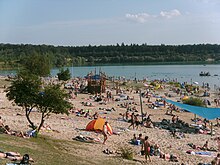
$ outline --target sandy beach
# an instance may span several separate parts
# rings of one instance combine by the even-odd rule
[[[82,136],[88,136],[96,139],[100,141],[100,143],[83,143],[81,144],[89,150],[82,150],[78,149],[77,154],[85,155],[85,159],[92,159],[92,157],[103,159],[117,155],[116,151],[121,147],[126,146],[132,148],[135,154],[134,157],[137,161],[134,164],[141,164],[146,159],[140,155],[141,147],[140,145],[133,145],[128,142],[133,138],[133,134],[137,135],[141,133],[145,136],[149,136],[150,143],[154,144],[158,144],[160,149],[163,153],[175,155],[178,157],[178,162],[172,162],[159,157],[160,156],[151,156],[152,162],[147,164],[157,165],[176,164],[194,165],[200,163],[210,163],[219,152],[211,152],[212,156],[205,156],[188,154],[185,152],[189,150],[198,151],[202,151],[193,149],[187,144],[192,143],[198,146],[204,146],[205,141],[209,140],[209,148],[213,148],[217,150],[217,143],[214,139],[220,135],[220,127],[214,127],[215,135],[203,134],[185,133],[183,138],[177,138],[172,136],[169,130],[156,127],[150,128],[139,126],[138,129],[127,128],[131,123],[126,122],[120,114],[125,114],[127,108],[122,108],[120,105],[127,102],[131,107],[134,107],[138,110],[134,113],[141,115],[140,100],[140,95],[133,90],[132,92],[123,89],[123,94],[128,95],[131,100],[125,100],[117,94],[115,90],[111,88],[107,89],[112,92],[114,99],[106,102],[106,104],[100,104],[100,102],[96,102],[90,98],[94,95],[88,94],[78,94],[77,97],[71,98],[70,101],[73,105],[74,108],[71,112],[69,116],[58,114],[60,115],[51,114],[50,118],[47,118],[44,124],[45,128],[40,133],[40,134],[49,136],[53,138],[72,141],[74,137],[81,135]],[[0,90],[0,100],[1,108],[0,115],[4,121],[4,125],[9,125],[11,129],[25,132],[30,129],[24,113],[21,108],[8,101],[3,87]],[[76,112],[81,109],[86,110],[90,110],[90,115],[92,115],[96,112],[98,112],[99,116],[107,120],[116,134],[109,136],[105,145],[102,144],[103,139],[103,135],[100,133],[89,131],[85,131],[86,125],[93,119],[82,116],[77,116]],[[160,106],[155,109],[149,108],[148,98],[142,98],[143,112],[152,115],[151,118],[152,122],[160,122],[164,119],[171,120],[173,116],[165,114],[167,110],[168,104],[164,109],[164,106]],[[168,93],[172,95],[171,99],[175,101],[179,100],[180,96],[173,92],[171,86],[164,83],[165,89],[151,90],[154,95],[151,96],[151,102],[155,102],[158,98],[154,96],[164,96],[164,93]],[[173,114],[177,115],[183,121],[190,124],[195,123],[190,119],[194,119],[194,114],[187,112],[181,112],[173,111]],[[211,95],[207,98],[211,101],[211,106],[215,106],[213,101],[216,96],[213,91],[209,91]],[[35,122],[39,122],[38,120],[40,116],[38,112],[33,112],[31,117]],[[107,148],[114,153],[109,155],[102,152]],[[92,104],[92,106],[83,105],[82,102],[88,102]],[[127,164],[133,162],[125,160],[121,164]],[[115,101],[116,97],[120,99],[120,101]],[[106,93],[101,94],[106,98]],[[216,124],[215,119],[212,123]],[[139,120],[142,120],[139,115]]]

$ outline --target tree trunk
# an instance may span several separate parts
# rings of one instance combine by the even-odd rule
[[[29,114],[30,116],[30,114],[29,110],[30,112],[29,108],[25,108],[26,113],[26,117],[30,125],[30,126],[33,130],[36,129],[35,125],[34,124],[30,119]]]
[[[45,118],[44,113],[42,113],[41,120],[39,127],[37,128],[37,132],[39,132],[44,123],[44,116]]]

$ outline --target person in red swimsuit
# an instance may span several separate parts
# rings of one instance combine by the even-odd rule
[[[150,143],[148,141],[148,136],[145,136],[144,144],[145,158],[147,162],[147,158],[149,158],[150,163],[151,162],[150,155]]]

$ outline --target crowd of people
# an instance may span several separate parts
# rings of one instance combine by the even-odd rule
[[[154,117],[152,114],[148,113],[140,114],[140,110],[138,108],[139,104],[135,102],[134,98],[127,95],[125,100],[119,99],[120,103],[118,103],[119,108],[125,108],[125,113],[121,113],[124,121],[128,122],[127,128],[135,131],[138,130],[142,131],[144,127],[149,128],[154,128],[155,126],[153,121]],[[150,135],[144,137],[141,132],[137,137],[134,133],[132,140],[131,139],[132,144],[141,146],[140,151],[145,157],[145,160],[151,162],[151,156],[157,156],[163,159],[176,162],[179,160],[176,155],[163,152],[160,147],[161,144],[158,144],[150,140]],[[107,104],[109,102],[116,101],[113,96],[112,92],[107,90],[106,94],[96,94],[92,96],[85,102],[81,102],[80,106],[81,105],[86,106],[87,110],[81,109],[75,109],[71,112],[74,113],[78,116],[84,117],[88,119],[95,120],[100,117],[99,110],[97,109],[93,112],[88,108],[96,106],[95,102]],[[167,104],[164,100],[158,99],[154,102],[152,102],[154,95],[152,91],[148,89],[145,93],[141,93],[141,96],[147,100],[147,105],[149,105],[149,108],[154,109],[154,107],[162,106],[162,107],[167,109],[166,114],[170,115],[171,124],[181,123],[179,115],[175,115],[174,113],[179,111],[179,108],[172,104]],[[2,129],[4,133],[11,135],[23,137],[29,137],[22,132],[12,131],[9,126],[4,124],[4,122],[0,116],[0,129]],[[103,136],[103,144],[108,143],[109,136],[111,135],[108,129],[108,122],[106,121],[103,126],[101,133]],[[196,149],[209,150],[209,143],[208,139],[202,147],[194,146],[191,148]],[[220,137],[215,139],[218,143],[218,149],[220,152]],[[176,89],[176,93],[182,96],[183,94],[182,90]],[[77,93],[71,91],[70,95],[74,95],[73,99],[77,98]],[[74,89],[81,90],[80,82]],[[220,158],[218,154],[214,162],[218,162]],[[175,131],[172,132],[173,137],[176,137],[177,135]],[[110,110],[115,111],[114,107]],[[208,123],[206,120],[204,123]],[[216,102],[217,107],[218,102]],[[208,125],[204,124],[206,127]],[[137,93],[140,91],[136,91]],[[117,97],[120,98],[121,96]]]

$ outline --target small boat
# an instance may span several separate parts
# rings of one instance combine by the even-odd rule
[[[218,74],[214,74],[214,76],[218,76]]]
[[[209,72],[202,72],[198,75],[201,76],[211,76]]]

